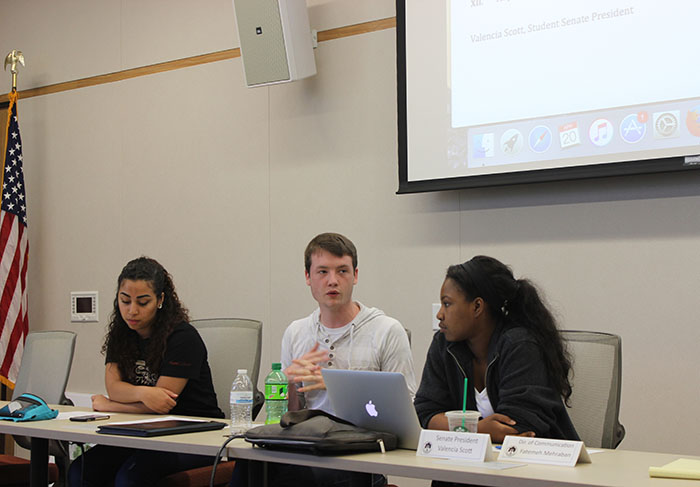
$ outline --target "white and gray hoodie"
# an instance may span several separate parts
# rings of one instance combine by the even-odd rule
[[[291,364],[293,359],[298,358],[307,353],[317,341],[322,349],[329,351],[329,362],[320,365],[325,368],[398,372],[403,373],[412,398],[415,396],[416,386],[413,361],[407,334],[399,321],[386,315],[380,309],[367,307],[357,301],[360,310],[352,321],[340,329],[329,329],[319,322],[320,312],[318,308],[309,316],[291,323],[284,333],[281,349],[281,360],[283,370]],[[334,415],[326,390],[317,390],[305,393],[306,408],[321,409]]]

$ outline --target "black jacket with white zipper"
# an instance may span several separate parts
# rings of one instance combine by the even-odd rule
[[[519,432],[534,431],[537,437],[573,440],[579,439],[562,399],[550,382],[540,345],[527,329],[518,326],[495,330],[489,345],[486,378],[486,386],[489,399],[494,411],[508,416],[516,421],[515,429]],[[462,410],[464,378],[468,378],[467,410],[477,410],[473,386],[474,382],[472,365],[473,355],[466,342],[448,342],[442,333],[437,332],[429,349],[420,385],[414,403],[421,425],[426,428],[431,418],[436,414],[452,410]]]

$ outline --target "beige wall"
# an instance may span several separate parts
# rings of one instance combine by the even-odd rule
[[[355,296],[367,304],[379,306],[412,329],[416,370],[420,373],[431,336],[431,302],[435,303],[445,267],[479,253],[493,254],[542,286],[566,328],[610,331],[623,336],[624,379],[621,418],[628,430],[623,448],[700,454],[695,410],[700,398],[695,358],[700,336],[697,313],[700,266],[700,174],[660,175],[397,196],[395,34],[393,29],[321,43],[315,53],[319,75],[309,80],[266,88],[246,89],[240,58],[120,82],[21,100],[19,110],[24,148],[30,236],[30,329],[71,329],[79,334],[69,391],[102,392],[103,368],[99,349],[110,310],[116,276],[126,260],[145,253],[158,259],[173,273],[179,293],[195,317],[238,316],[264,320],[263,374],[279,355],[279,340],[288,321],[308,314],[314,305],[303,279],[302,251],[310,237],[325,230],[347,233],[360,250],[360,280]],[[33,0],[6,1],[0,32],[0,54],[20,48],[28,61],[20,76],[20,90],[238,47],[231,1],[133,1],[110,2]],[[321,30],[394,15],[392,0],[308,0],[312,27]],[[73,324],[69,320],[69,292],[79,290],[100,291],[100,324]]]

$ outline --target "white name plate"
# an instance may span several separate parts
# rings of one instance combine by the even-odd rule
[[[591,463],[590,457],[582,441],[574,441],[539,438],[532,438],[506,435],[498,457],[498,461],[508,461],[524,463],[531,463],[566,466],[574,466],[578,463]]]
[[[423,456],[441,458],[452,458],[480,462],[495,460],[490,435],[486,434],[463,432],[455,432],[432,430],[422,430],[416,454],[418,456]]]

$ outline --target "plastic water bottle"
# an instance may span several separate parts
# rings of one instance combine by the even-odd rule
[[[266,419],[265,424],[279,423],[283,414],[287,412],[288,406],[288,397],[287,392],[288,388],[287,379],[281,369],[281,363],[272,363],[272,369],[265,380]]]
[[[230,395],[231,423],[230,430],[232,434],[241,433],[246,431],[252,427],[253,386],[247,374],[247,369],[238,369],[237,375],[232,384]]]

